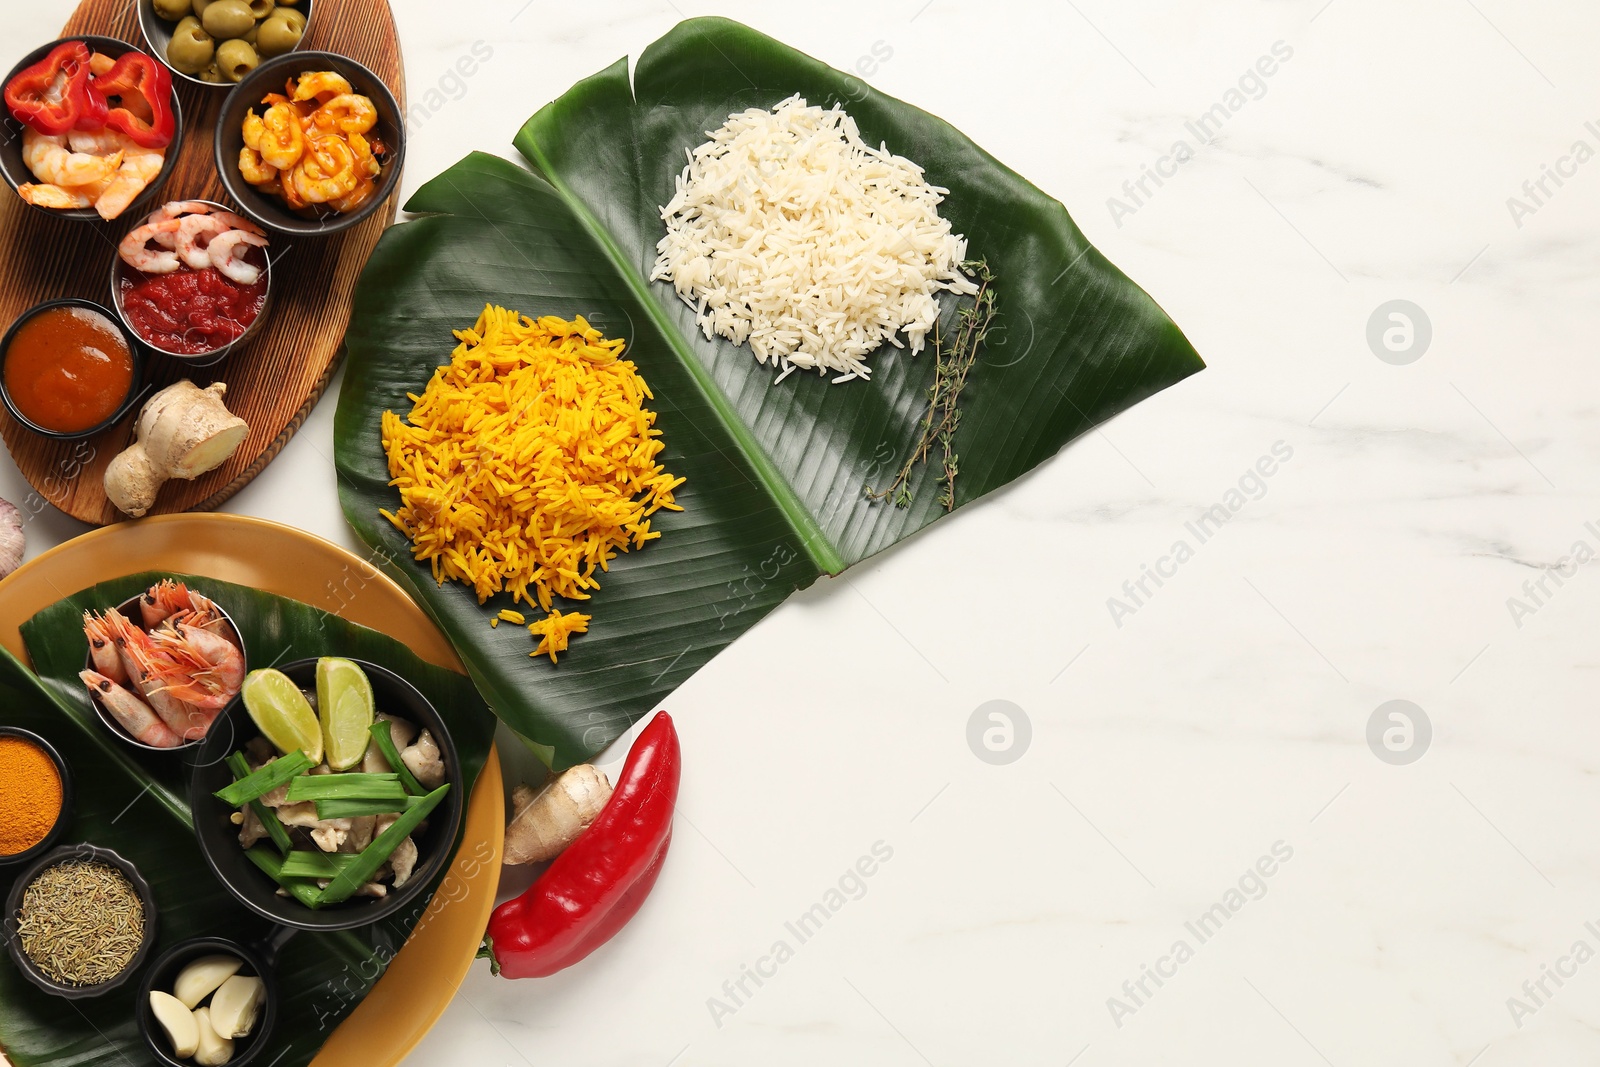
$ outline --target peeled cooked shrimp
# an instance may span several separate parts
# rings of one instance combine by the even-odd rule
[[[147,274],[167,274],[176,271],[180,265],[180,253],[171,247],[149,248],[150,241],[165,245],[161,238],[176,235],[182,229],[178,219],[163,219],[156,222],[149,222],[129,232],[118,246],[118,254],[130,267]]]
[[[18,193],[25,202],[41,207],[60,210],[81,209],[93,206],[94,198],[84,191],[84,187],[67,188],[47,183],[26,183],[18,187]]]
[[[221,220],[211,215],[187,215],[178,220],[177,254],[191,269],[202,270],[213,265],[208,245],[228,230]]]
[[[48,136],[27,127],[23,133],[22,155],[25,163],[41,183],[69,188],[86,185],[103,180],[117,172],[125,159],[124,153],[119,150],[108,156],[69,151],[66,136]]]
[[[345,140],[334,137],[328,137],[309,142],[306,151],[290,174],[296,194],[307,203],[322,204],[342,199],[353,192],[360,181],[353,149]]]
[[[149,705],[109,678],[94,671],[84,670],[78,676],[100,700],[122,726],[137,740],[144,744],[162,748],[178,747],[182,739],[160,719]]]
[[[351,93],[344,93],[326,100],[310,117],[311,124],[319,128],[333,130],[348,134],[365,134],[375,126],[377,121],[377,111],[372,101],[366,97]]]
[[[227,278],[241,285],[253,285],[260,279],[261,269],[245,259],[249,247],[265,248],[268,243],[266,238],[242,229],[231,229],[211,239],[207,251],[210,264]]]
[[[233,212],[203,201],[168,202],[159,212],[168,217],[176,217],[188,215],[208,215],[221,221],[228,229],[243,229],[253,233],[264,235],[264,231],[253,222]]]
[[[103,219],[110,220],[119,217],[160,173],[165,161],[164,151],[144,149],[130,142],[124,153],[122,162],[105,191],[95,202],[95,208]]]
[[[299,116],[290,104],[273,104],[261,118],[262,130],[259,142],[255,147],[266,164],[284,171],[296,165],[307,150],[305,133]]]
[[[347,95],[353,92],[352,87],[348,80],[335,72],[326,71],[302,73],[292,93],[292,99],[298,103],[316,99],[320,105],[343,95]]]
[[[111,157],[123,149],[124,143],[120,133],[107,127],[94,131],[73,130],[66,134],[67,143],[72,152],[107,157]]]
[[[239,168],[242,177],[252,185],[258,185],[277,180],[278,169],[266,163],[261,156],[258,150],[247,145],[240,149]]]

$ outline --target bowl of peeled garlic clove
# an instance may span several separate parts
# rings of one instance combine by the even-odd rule
[[[255,949],[222,938],[198,938],[176,944],[149,966],[136,1003],[137,1024],[154,1058],[168,1067],[244,1067],[267,1047],[278,1014],[278,995],[268,959]]]

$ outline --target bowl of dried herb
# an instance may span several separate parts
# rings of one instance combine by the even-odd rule
[[[156,942],[157,914],[151,889],[134,865],[113,851],[87,844],[61,846],[45,854],[18,876],[6,900],[5,938],[12,960],[27,979],[45,992],[68,999],[98,997],[125,985],[138,971]]]

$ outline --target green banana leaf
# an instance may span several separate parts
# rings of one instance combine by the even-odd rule
[[[113,849],[134,863],[150,884],[159,910],[158,952],[186,938],[210,935],[248,942],[264,941],[276,928],[236,902],[214,877],[194,840],[179,757],[137,753],[113,737],[96,717],[77,678],[87,651],[81,627],[82,611],[120,603],[166,575],[140,574],[98,584],[46,609],[24,624],[21,631],[38,676],[0,648],[0,723],[34,730],[57,746],[72,769],[76,794],[74,819],[60,843],[88,842]],[[448,720],[471,786],[487,757],[495,722],[466,677],[424,662],[392,638],[295,601],[207,578],[193,578],[235,618],[254,664],[262,664],[324,654],[350,655],[389,667],[415,684]],[[277,953],[276,978],[281,1001],[273,1057],[279,1067],[308,1064],[338,1023],[356,1007],[406,940],[443,876],[405,913],[353,932],[295,933]],[[16,1067],[128,1067],[155,1063],[133,1022],[137,981],[103,997],[69,1003],[45,994],[26,981],[5,954],[0,954],[0,1048]],[[7,893],[17,872],[0,872],[0,899]]]
[[[1000,308],[994,334],[962,397],[955,503],[960,507],[1012,481],[1097,424],[1203,367],[1197,354],[1155,302],[1091,246],[1061,205],[998,162],[947,123],[737,23],[711,18],[686,21],[643,52],[630,83],[626,59],[583,81],[533,116],[514,141],[534,171],[474,153],[419,189],[406,210],[431,215],[387,231],[358,286],[335,432],[342,505],[351,524],[448,633],[491,706],[513,727],[573,763],[600,749],[792,592],[882,550],[940,518],[933,465],[918,469],[909,508],[866,500],[863,489],[887,485],[915,445],[933,377],[934,359],[888,348],[873,356],[872,380],[838,385],[798,371],[779,386],[747,349],[704,337],[669,285],[647,281],[663,228],[658,215],[690,150],[734,111],[772,105],[798,91],[812,104],[843,104],[864,136],[924,166],[930,181],[951,191],[941,210],[995,272]],[[450,331],[472,325],[486,301],[534,315],[584,316],[611,336],[621,336],[655,395],[667,470],[688,480],[678,493],[683,513],[657,513],[662,538],[616,561],[585,610],[595,619],[558,665],[528,659],[532,643],[518,626],[490,631],[487,618],[506,602],[480,606],[465,587],[439,588],[378,510],[397,506],[379,440],[380,412],[402,412],[454,346]],[[956,301],[944,298],[945,321],[953,320]]]

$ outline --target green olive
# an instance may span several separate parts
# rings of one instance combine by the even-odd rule
[[[281,7],[276,8],[271,17],[286,20],[294,29],[298,35],[304,35],[307,19],[306,15],[297,10]]]
[[[274,0],[248,0],[249,6],[255,19],[262,20],[270,16],[274,9],[275,5]]]
[[[194,15],[198,18],[203,16],[205,11],[212,3],[216,2],[216,0],[192,0],[191,6]]]
[[[222,42],[216,49],[216,63],[226,80],[237,83],[258,66],[260,60],[255,48],[241,38]]]
[[[188,16],[181,20],[174,30],[167,52],[168,63],[177,71],[190,75],[197,75],[212,62],[215,48],[214,38],[207,34],[196,17]]]
[[[226,81],[217,63],[212,62],[203,70],[196,75],[201,81],[214,84],[221,84]]]
[[[257,43],[259,27],[259,22],[250,28],[247,32],[238,38],[250,44],[254,47]]]
[[[177,21],[190,14],[192,9],[190,0],[153,0],[152,6],[156,16],[169,21]]]
[[[212,0],[201,17],[205,30],[219,41],[241,37],[255,25],[255,19],[246,0]]]
[[[259,53],[266,57],[272,57],[290,52],[299,45],[301,33],[289,20],[283,17],[284,11],[280,9],[277,13],[260,24],[256,46]]]

